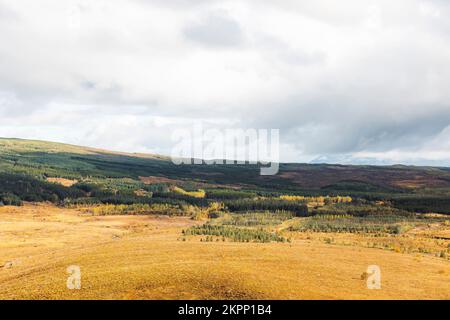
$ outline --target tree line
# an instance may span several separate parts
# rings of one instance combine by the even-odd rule
[[[308,207],[303,203],[298,202],[294,201],[275,199],[240,199],[238,200],[234,200],[224,201],[225,206],[231,211],[289,211],[294,212],[296,216],[308,216]]]

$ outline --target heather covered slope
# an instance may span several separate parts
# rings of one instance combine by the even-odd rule
[[[436,211],[446,213],[449,207],[450,183],[450,171],[446,168],[399,166],[359,166],[320,164],[281,164],[279,174],[272,176],[260,176],[258,167],[253,165],[174,165],[169,158],[161,156],[113,152],[91,148],[50,142],[15,139],[0,139],[0,194],[19,197],[23,200],[40,200],[39,197],[30,196],[22,197],[20,189],[36,189],[38,193],[48,194],[42,200],[63,200],[67,198],[87,197],[100,191],[95,188],[99,186],[104,194],[106,190],[113,191],[109,196],[122,192],[128,195],[134,191],[142,189],[151,192],[155,192],[155,185],[168,184],[177,184],[190,188],[230,188],[265,194],[330,195],[348,195],[379,200],[394,199],[399,206],[420,211]],[[58,179],[65,179],[63,184],[54,184]]]
[[[449,299],[450,223],[446,214],[450,213],[449,170],[442,168],[351,166],[331,165],[281,164],[279,175],[261,177],[257,166],[233,165],[201,165],[175,166],[167,157],[127,154],[47,142],[0,138],[0,271],[1,299],[394,299]],[[382,269],[382,290],[367,290],[367,266],[377,264]],[[71,264],[80,266],[82,274],[82,290],[66,289],[67,269]]]
[[[175,178],[184,177],[207,181],[221,182],[225,180],[237,183],[260,185],[268,183],[281,184],[290,184],[303,188],[313,189],[322,188],[351,190],[357,188],[363,190],[372,191],[382,188],[401,189],[442,188],[450,187],[450,170],[445,168],[402,166],[361,166],[318,164],[281,164],[279,175],[260,177],[257,167],[248,165],[219,165],[209,166],[205,165],[177,166],[171,163],[169,158],[163,156],[115,152],[92,148],[51,142],[29,140],[0,138],[0,171],[5,172],[23,172],[29,174],[41,174],[49,176],[53,175],[63,177],[104,176],[131,177],[157,175]],[[240,181],[250,177],[250,181]]]

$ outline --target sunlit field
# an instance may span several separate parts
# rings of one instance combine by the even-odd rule
[[[450,0],[371,1],[367,0],[238,1],[188,0],[164,1],[0,0],[0,145],[0,304],[9,300],[143,300],[147,312],[187,318],[246,317],[279,317],[283,311],[301,317],[309,304],[317,314],[327,310],[339,315],[338,309],[318,306],[316,301],[367,300],[411,300],[450,300],[450,22]],[[344,304],[342,315],[362,314]],[[129,316],[123,305],[108,302],[109,306]],[[366,312],[389,314],[373,307]]]
[[[60,208],[47,204],[26,204],[20,207],[5,206],[0,208],[0,299],[450,299],[450,261],[436,253],[448,243],[449,227],[443,222],[413,228],[405,234],[375,237],[368,234],[327,232],[291,231],[290,226],[300,224],[311,218],[295,218],[283,221],[277,227],[288,242],[235,242],[229,238],[188,234],[189,228],[217,221],[197,220],[187,217],[151,215],[96,215],[80,209]],[[367,289],[365,273],[369,265],[378,265],[381,270],[381,290]],[[81,270],[81,289],[72,291],[67,286],[67,267],[77,264]]]

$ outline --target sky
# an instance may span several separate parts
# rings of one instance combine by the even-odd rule
[[[450,4],[447,0],[344,0],[339,2],[332,0],[170,0],[98,0],[94,1],[58,0],[0,0],[0,136],[49,140],[123,151],[156,153],[169,155],[174,143],[170,137],[174,130],[191,127],[200,121],[207,127],[222,130],[230,128],[280,129],[280,160],[284,162],[312,162],[437,165],[450,166]]]

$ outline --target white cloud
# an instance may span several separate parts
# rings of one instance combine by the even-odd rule
[[[232,18],[228,16],[226,12],[212,12],[203,17],[200,18],[201,22],[193,21],[188,24],[183,31],[185,37],[193,41],[203,45],[222,48],[232,46],[238,46],[241,44],[243,36],[239,23]]]
[[[442,142],[450,121],[450,23],[447,19],[450,7],[446,1],[399,0],[391,1],[348,0],[338,5],[333,0],[287,1],[187,1],[99,0],[94,2],[73,0],[11,1],[0,0],[0,116],[0,135],[48,139],[115,149],[170,153],[170,132],[177,126],[187,126],[196,119],[219,120],[218,127],[232,126],[281,129],[282,146],[281,159],[287,161],[303,161],[324,155],[351,155],[357,157],[371,154],[401,162],[418,161],[422,158],[434,158],[445,164],[449,145]]]

